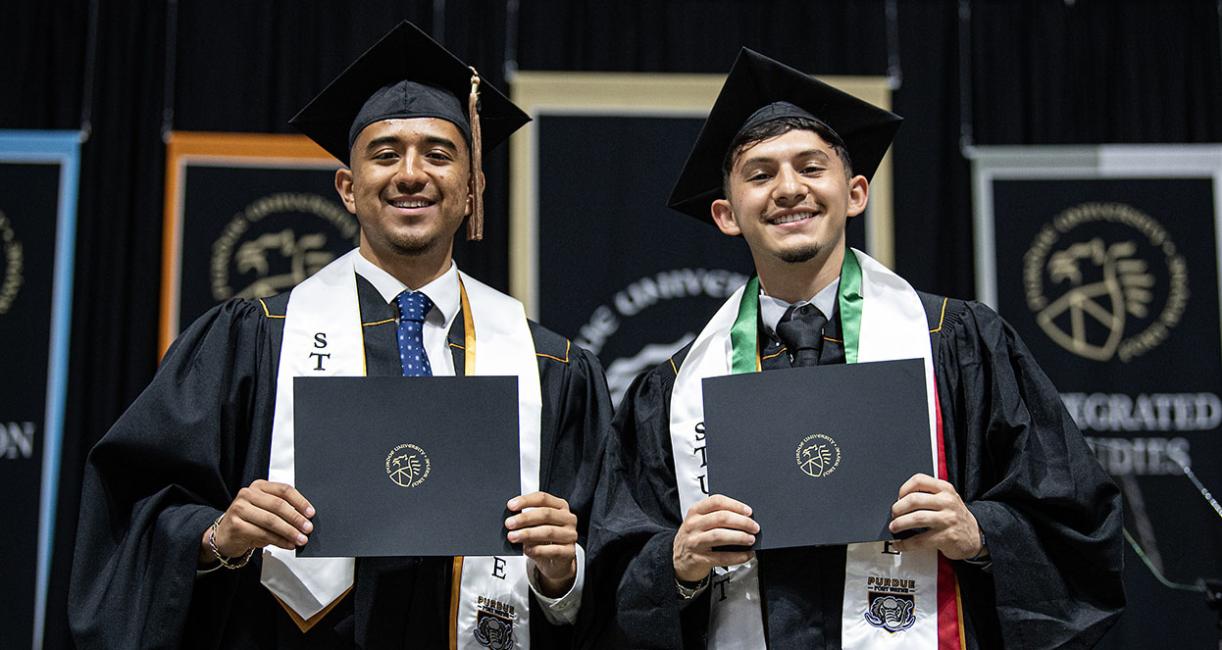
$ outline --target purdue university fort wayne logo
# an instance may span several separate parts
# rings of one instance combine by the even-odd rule
[[[16,299],[23,282],[23,248],[21,242],[17,240],[16,236],[6,215],[0,210],[0,315],[6,314]]]
[[[840,463],[841,457],[841,449],[832,437],[820,433],[806,436],[799,444],[795,453],[795,459],[802,472],[813,478],[821,478],[829,475],[834,472]]]
[[[300,283],[356,244],[359,231],[355,218],[334,201],[315,194],[297,193],[276,193],[258,199],[233,216],[212,246],[209,275],[213,298],[218,302],[233,298],[263,298],[288,290]]]
[[[1090,360],[1105,362],[1115,359],[1126,362],[1159,346],[1180,321],[1189,298],[1187,264],[1163,226],[1146,214],[1125,203],[1081,203],[1062,212],[1040,230],[1023,259],[1023,279],[1026,301],[1042,331],[1054,342],[1071,353]]]
[[[431,464],[428,456],[422,448],[411,443],[397,445],[388,455],[385,462],[386,472],[391,481],[402,487],[417,487],[427,479],[431,469]]]

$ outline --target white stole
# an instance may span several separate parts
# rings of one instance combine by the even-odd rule
[[[294,485],[293,377],[301,376],[365,376],[364,345],[354,263],[358,250],[353,250],[319,271],[291,291],[286,312],[279,365],[268,480]],[[461,273],[462,285],[468,295],[474,332],[466,333],[479,344],[473,368],[465,368],[466,374],[514,376],[518,377],[520,467],[520,481],[523,494],[539,490],[541,391],[534,345],[522,304]],[[457,635],[460,648],[481,648],[480,638],[512,636],[514,648],[529,649],[529,588],[525,556],[464,558],[462,573],[452,578],[460,583]],[[294,552],[270,546],[264,549],[261,583],[297,614],[307,621],[342,595],[353,583],[355,561],[351,558],[298,558]],[[330,354],[325,363],[319,363],[319,354]]]
[[[899,555],[884,553],[884,543],[849,544],[846,559],[846,581],[842,617],[842,645],[845,649],[910,647],[937,648],[937,551],[909,552]],[[682,515],[708,494],[704,452],[705,442],[702,378],[730,374],[732,365],[731,329],[738,315],[744,291],[741,287],[727,300],[695,340],[676,377],[671,399],[670,432]],[[861,268],[863,305],[858,353],[858,362],[919,358],[925,363],[932,462],[929,474],[937,467],[937,439],[932,358],[927,320],[919,297],[907,282],[861,252],[850,248],[845,254],[855,254]],[[757,563],[755,559],[740,565],[713,569],[708,645],[709,650],[764,649],[764,624],[761,613]],[[887,579],[913,580],[915,603],[910,618],[903,609],[905,598],[885,600],[886,596],[911,583]],[[870,577],[877,578],[873,584],[886,585],[873,592],[866,588]],[[891,606],[898,602],[900,609],[898,618]]]

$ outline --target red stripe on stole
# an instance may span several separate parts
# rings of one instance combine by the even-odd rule
[[[938,650],[964,650],[961,642],[960,627],[962,623],[959,619],[958,592],[954,570],[949,560],[939,552],[937,574]],[[937,445],[938,478],[948,481],[948,476],[943,421],[936,381],[936,376],[933,385],[933,395],[935,406]]]

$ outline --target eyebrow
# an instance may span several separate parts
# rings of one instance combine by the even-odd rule
[[[441,146],[457,152],[459,148],[455,142],[447,138],[440,136],[426,136],[422,139],[424,144],[430,146]],[[401,140],[397,137],[392,135],[388,135],[370,140],[365,149],[367,153],[379,147],[387,145],[395,145]]]
[[[824,162],[830,161],[830,156],[824,151],[817,149],[809,149],[796,154],[793,158],[817,158]],[[776,159],[772,157],[758,156],[744,160],[741,164],[741,168],[746,168],[753,165],[762,164],[772,164]]]

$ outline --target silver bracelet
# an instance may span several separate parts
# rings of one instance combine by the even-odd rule
[[[232,558],[225,557],[220,553],[215,541],[215,537],[220,523],[225,516],[223,512],[220,516],[215,519],[210,528],[208,539],[209,546],[215,557],[221,566],[227,569],[234,570],[242,568],[248,563],[252,556],[255,549],[251,547],[237,562]]]
[[[694,588],[684,585],[676,576],[675,582],[680,598],[684,600],[690,600],[696,597],[701,591],[707,587],[710,582],[712,572],[711,572],[695,584]]]

